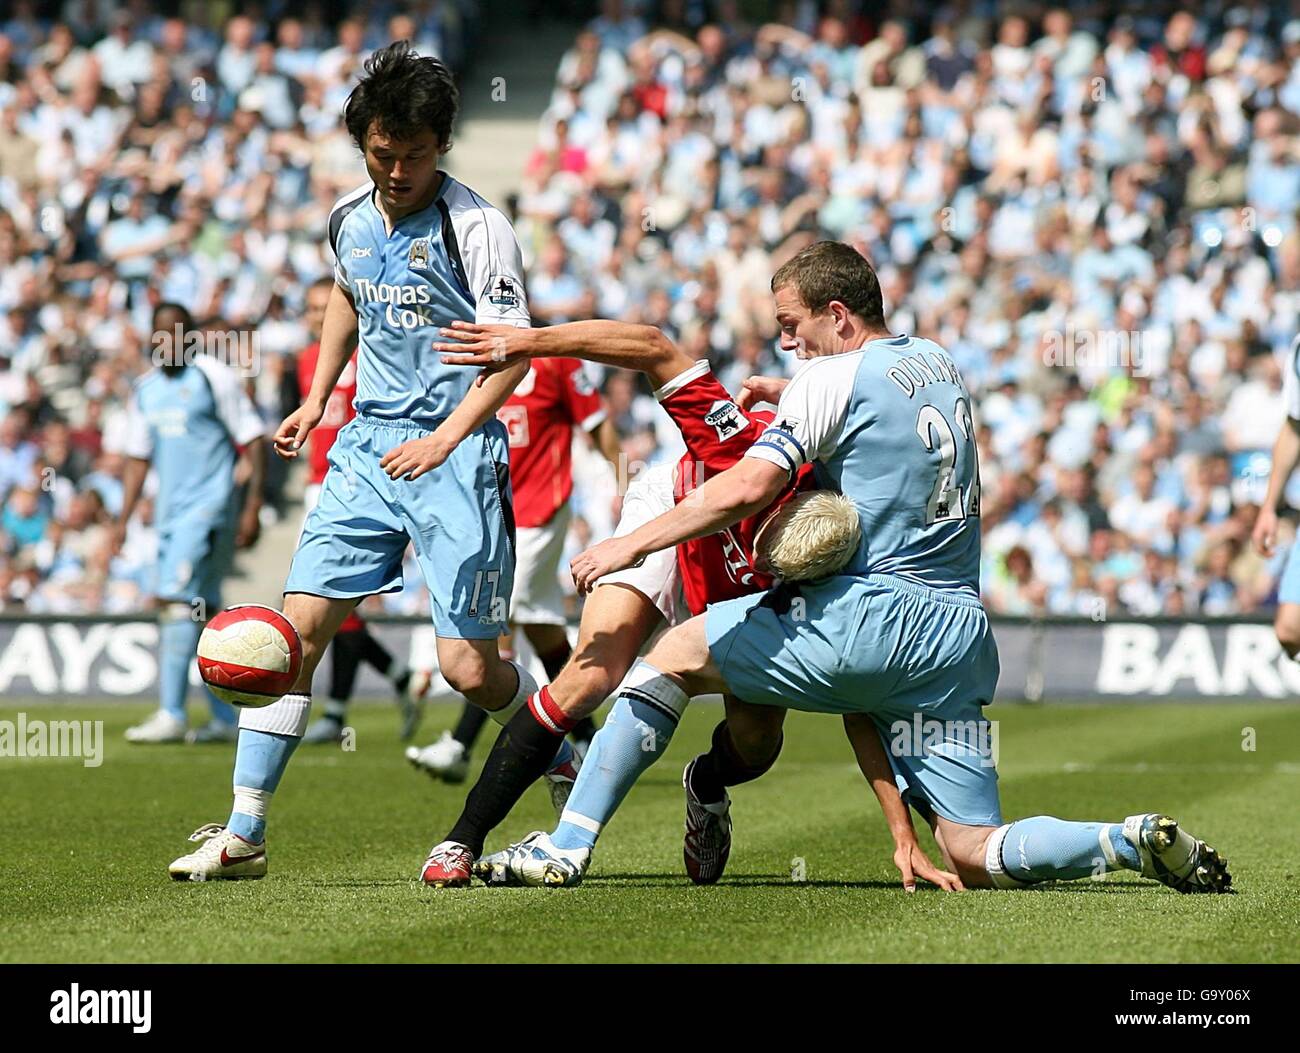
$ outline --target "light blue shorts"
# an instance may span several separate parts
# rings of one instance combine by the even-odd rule
[[[237,508],[233,500],[222,513],[184,516],[167,523],[159,533],[159,549],[154,594],[163,601],[190,603],[200,599],[207,606],[209,618],[221,608],[221,587],[233,564],[237,515]]]
[[[828,714],[869,713],[880,730],[903,796],[923,811],[928,808],[951,821],[971,825],[1001,824],[995,763],[996,745],[993,728],[983,715],[983,706],[991,703],[999,672],[997,648],[984,610],[975,595],[931,588],[890,575],[879,574],[862,577],[844,575],[809,585],[786,586],[708,607],[705,628],[711,655],[732,693],[747,702]]]
[[[1300,604],[1300,540],[1296,540],[1289,549],[1278,589],[1278,603]]]
[[[403,557],[408,544],[412,543],[430,596],[436,634],[444,638],[490,639],[506,630],[514,573],[514,525],[505,427],[494,418],[461,442],[442,465],[414,480],[392,480],[380,467],[380,459],[392,448],[430,433],[426,425],[359,415],[341,430],[328,455],[329,465],[316,506],[308,516],[283,591],[335,598],[354,598],[401,590]]]

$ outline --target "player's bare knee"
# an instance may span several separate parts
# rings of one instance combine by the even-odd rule
[[[318,652],[323,651],[354,604],[354,601],[333,600],[299,593],[291,593],[284,596],[282,611],[285,617],[294,625],[304,646],[304,654],[308,649]]]
[[[451,662],[441,666],[442,674],[452,689],[463,695],[474,704],[483,705],[491,701],[486,696],[488,677],[486,665],[471,653],[467,656],[459,656]]]

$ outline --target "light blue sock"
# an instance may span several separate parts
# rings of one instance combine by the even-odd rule
[[[644,660],[638,662],[623,681],[609,716],[592,741],[560,823],[552,835],[553,844],[562,849],[593,848],[600,833],[636,780],[665,752],[689,699],[679,687]]]
[[[173,617],[165,606],[160,619],[160,704],[162,709],[181,722],[187,722],[186,703],[188,695],[190,667],[195,661],[197,644],[204,625],[189,618],[189,607],[183,607],[184,614]]]
[[[277,788],[289,760],[301,739],[297,736],[277,734],[243,728],[239,733],[234,774],[235,804],[227,826],[230,831],[253,843],[260,843],[265,837],[265,801]]]
[[[1123,869],[1140,870],[1140,860],[1136,849],[1122,837],[1122,824],[1067,821],[1048,816],[1038,816],[1012,822],[1002,841],[1000,852],[1002,866],[1008,875],[1026,883],[1049,880],[1068,880],[1098,875],[1108,870]]]

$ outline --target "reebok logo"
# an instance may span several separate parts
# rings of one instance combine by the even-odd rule
[[[355,259],[364,258],[372,258],[373,250],[373,246],[366,246],[364,247],[353,247],[351,251],[351,258]]]

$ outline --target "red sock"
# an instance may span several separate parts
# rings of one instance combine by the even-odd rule
[[[577,721],[567,716],[551,697],[548,686],[543,686],[539,691],[528,698],[527,703],[530,711],[539,724],[558,735],[566,734]]]

